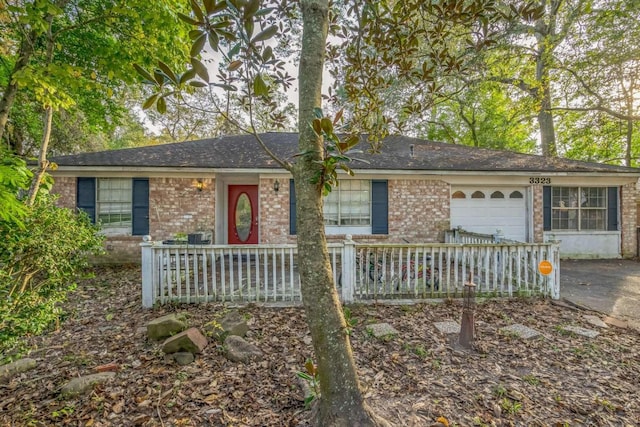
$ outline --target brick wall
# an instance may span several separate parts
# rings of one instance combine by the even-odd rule
[[[543,206],[543,187],[538,185],[536,186],[532,186],[533,192],[533,237],[534,243],[542,243],[544,239]]]
[[[388,241],[394,243],[403,243],[405,238],[411,243],[434,242],[444,242],[444,231],[450,228],[450,185],[440,180],[419,180],[403,179],[401,180],[389,180],[388,184],[389,202],[389,233],[390,237]]]
[[[441,180],[400,179],[388,181],[389,207],[389,235],[375,235],[353,236],[356,241],[366,243],[402,243],[406,240],[412,243],[427,242],[441,242],[444,238],[443,232],[450,228],[450,186]],[[163,240],[173,238],[177,232],[213,231],[215,227],[215,179],[205,179],[203,191],[197,191],[195,178],[151,178],[149,182],[150,202],[150,233],[154,240]],[[260,243],[295,243],[297,237],[289,235],[289,179],[279,179],[279,192],[273,190],[275,179],[261,178],[259,187]],[[637,255],[637,202],[640,194],[633,183],[623,187],[621,192],[622,242],[622,253],[626,258]],[[139,261],[141,236],[109,236],[105,245],[110,262]],[[53,191],[61,196],[58,202],[59,206],[75,208],[76,192],[76,177],[57,177]],[[543,242],[542,186],[533,186],[533,226],[535,242]],[[330,242],[345,240],[345,235],[327,236]]]
[[[275,193],[274,188],[275,179],[261,179],[259,185],[259,213],[260,235],[260,242],[268,244],[283,244],[296,242],[296,237],[289,234],[290,226],[289,197],[290,193],[289,179],[283,180],[278,178],[279,186],[279,191]]]
[[[449,229],[449,185],[439,180],[406,180],[388,180],[389,208],[389,235],[353,235],[354,240],[363,243],[404,243],[403,238],[413,243],[424,242],[439,242],[444,240],[444,230]],[[273,189],[274,179],[261,179],[260,184],[260,229],[262,243],[295,243],[295,236],[289,236],[289,181],[280,182],[280,189],[276,194]],[[330,242],[338,242],[345,239],[346,235],[328,235],[326,239]]]
[[[149,218],[150,234],[154,240],[162,240],[173,238],[176,233],[187,233],[197,231],[208,231],[213,233],[215,220],[215,179],[203,179],[204,188],[201,192],[195,187],[196,179],[188,178],[149,178],[149,201],[150,205]],[[117,263],[126,262],[140,262],[140,245],[143,236],[109,236],[108,230],[105,245],[106,255],[96,261]],[[76,199],[76,177],[56,177],[53,192],[60,195],[58,206],[75,209]]]
[[[156,241],[174,238],[176,233],[188,233],[196,231],[205,231],[213,233],[215,224],[215,179],[203,179],[204,188],[200,192],[196,187],[196,179],[190,178],[151,178],[149,182],[149,199],[150,209],[149,213],[150,227],[150,234]]]
[[[52,193],[56,194],[60,196],[55,204],[60,207],[65,207],[71,209],[75,209],[76,205],[76,177],[57,177],[54,182]]]
[[[640,195],[635,183],[631,183],[621,187],[621,223],[622,257],[629,258],[637,256],[638,252],[638,240],[637,236],[638,218],[638,202]]]

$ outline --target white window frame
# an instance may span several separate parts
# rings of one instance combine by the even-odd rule
[[[325,219],[325,234],[371,234],[372,226],[372,195],[371,180],[341,180],[339,185],[333,189],[331,193],[325,198],[324,202],[323,215]],[[361,214],[361,218],[367,223],[359,224],[348,224],[349,220],[352,220]],[[346,203],[354,199],[347,196],[357,194],[360,198],[360,203]],[[357,205],[359,212],[346,211],[355,205]],[[335,218],[333,224],[327,223],[327,219],[331,217]],[[352,189],[357,183],[360,189]]]
[[[585,231],[594,232],[607,231],[608,223],[608,201],[607,187],[587,186],[556,186],[551,188],[551,231]],[[600,228],[582,228],[583,213],[588,211],[600,211],[603,213],[602,224]],[[595,189],[601,194],[597,195],[603,200],[603,206],[585,206],[589,201],[589,195],[590,191]],[[557,219],[556,214],[567,213],[567,219]],[[567,227],[562,227],[558,228],[558,221],[567,221]],[[571,191],[576,192],[567,196],[562,194],[562,190]],[[557,189],[561,191],[560,195],[556,194]],[[575,223],[575,227],[570,227],[571,223]]]
[[[133,206],[132,201],[133,183],[131,178],[96,178],[96,221],[107,234],[123,234],[132,232],[133,220]],[[121,216],[123,215],[128,216],[129,220],[109,222],[103,222],[101,217],[105,215]]]

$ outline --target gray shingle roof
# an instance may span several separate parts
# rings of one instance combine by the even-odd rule
[[[438,171],[458,171],[579,172],[624,173],[640,175],[640,169],[557,158],[478,148],[430,141],[402,136],[390,136],[383,140],[381,152],[377,154],[362,153],[353,156],[369,162],[354,162],[351,166],[355,169]],[[127,149],[97,152],[55,157],[50,159],[62,167],[86,166],[105,167],[128,167],[207,168],[280,169],[279,165],[262,150],[252,135],[237,135],[216,138]],[[279,156],[290,159],[297,153],[297,133],[261,133],[262,140]],[[366,151],[369,146],[362,142],[359,147]],[[411,145],[414,145],[414,157],[410,155]]]

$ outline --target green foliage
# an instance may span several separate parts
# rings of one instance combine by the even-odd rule
[[[522,403],[512,400],[506,397],[504,397],[500,402],[501,409],[511,415],[515,415],[519,413],[522,409]]]
[[[189,37],[192,42],[186,71],[180,72],[164,61],[158,61],[155,69],[148,69],[140,64],[135,65],[136,71],[153,90],[142,106],[145,110],[155,106],[156,111],[165,115],[169,102],[175,101],[178,105],[188,103],[185,96],[198,89],[222,89],[227,97],[227,110],[212,97],[214,105],[213,112],[221,114],[237,128],[249,133],[257,127],[254,122],[256,102],[269,110],[268,119],[275,127],[286,127],[287,118],[278,107],[278,88],[288,89],[294,79],[286,72],[285,63],[274,55],[273,43],[277,43],[287,35],[289,22],[280,19],[297,6],[292,2],[284,2],[275,7],[261,7],[261,2],[254,0],[246,2],[241,1],[213,2],[192,0],[190,4],[191,14],[177,13],[178,19],[192,27]],[[229,104],[239,104],[249,116],[250,125],[245,127],[231,115],[228,108]],[[206,58],[207,65],[203,63],[202,53],[205,48],[217,54]],[[219,71],[214,77],[208,72],[213,67]]]
[[[186,11],[184,3],[167,0],[149,2],[134,0],[126,2],[126,6],[119,0],[72,0],[61,2],[49,0],[39,0],[34,2],[20,2],[10,8],[0,9],[0,29],[2,40],[10,45],[13,49],[0,49],[0,60],[7,67],[0,67],[1,94],[10,81],[18,85],[18,97],[13,105],[8,106],[11,112],[10,134],[4,137],[14,147],[37,144],[42,124],[35,130],[31,125],[35,116],[25,117],[21,112],[25,105],[29,111],[37,111],[47,105],[70,112],[83,135],[110,135],[125,114],[126,108],[122,101],[137,83],[132,66],[134,62],[149,66],[159,55],[172,65],[181,63],[181,53],[187,45],[187,26],[180,23],[175,17],[176,11]],[[14,69],[20,57],[26,60]],[[54,123],[56,127],[64,128],[66,124]],[[93,141],[86,136],[80,140]]]
[[[304,403],[306,408],[309,408],[312,402],[320,397],[320,385],[319,374],[318,369],[311,359],[307,359],[304,366],[305,371],[298,371],[297,376],[301,379],[306,382],[309,387],[309,394],[305,396]]]
[[[352,310],[348,307],[344,306],[343,308],[343,312],[346,325],[345,331],[347,335],[351,335],[353,331],[353,328],[357,325],[358,321],[358,319],[353,317]]]
[[[343,114],[343,110],[339,111],[334,118],[324,117],[321,108],[316,108],[315,113],[316,118],[313,121],[311,125],[316,135],[323,138],[324,144],[324,152],[322,158],[318,160],[311,160],[321,166],[314,177],[312,182],[321,186],[324,195],[326,196],[331,192],[332,188],[339,185],[338,174],[338,169],[341,169],[349,175],[353,177],[354,173],[347,164],[355,160],[350,155],[361,152],[352,148],[360,142],[359,136],[355,134],[348,135],[341,139],[335,132],[335,127],[340,123]],[[302,154],[314,157],[315,152],[308,152]]]
[[[54,322],[58,320],[62,313],[59,303],[65,300],[67,293],[75,288],[74,280],[87,265],[87,255],[99,253],[102,249],[102,237],[97,234],[98,230],[84,214],[77,214],[68,209],[56,207],[52,196],[41,195],[25,216],[22,227],[15,221],[0,221],[0,235],[4,243],[0,248],[0,351],[6,351],[14,347],[20,337],[42,333]]]
[[[3,206],[0,210],[0,221],[12,223],[18,228],[23,229],[24,227],[22,222],[26,212],[26,207],[17,197],[20,191],[24,191],[28,189],[31,181],[32,174],[26,165],[25,161],[17,157],[4,153],[0,150],[0,188],[0,206]]]

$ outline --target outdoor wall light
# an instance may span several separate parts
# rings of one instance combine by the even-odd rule
[[[204,184],[202,179],[198,179],[195,186],[197,190],[201,192],[204,188]]]
[[[280,184],[278,180],[276,179],[273,185],[274,192],[278,192],[280,188]]]

